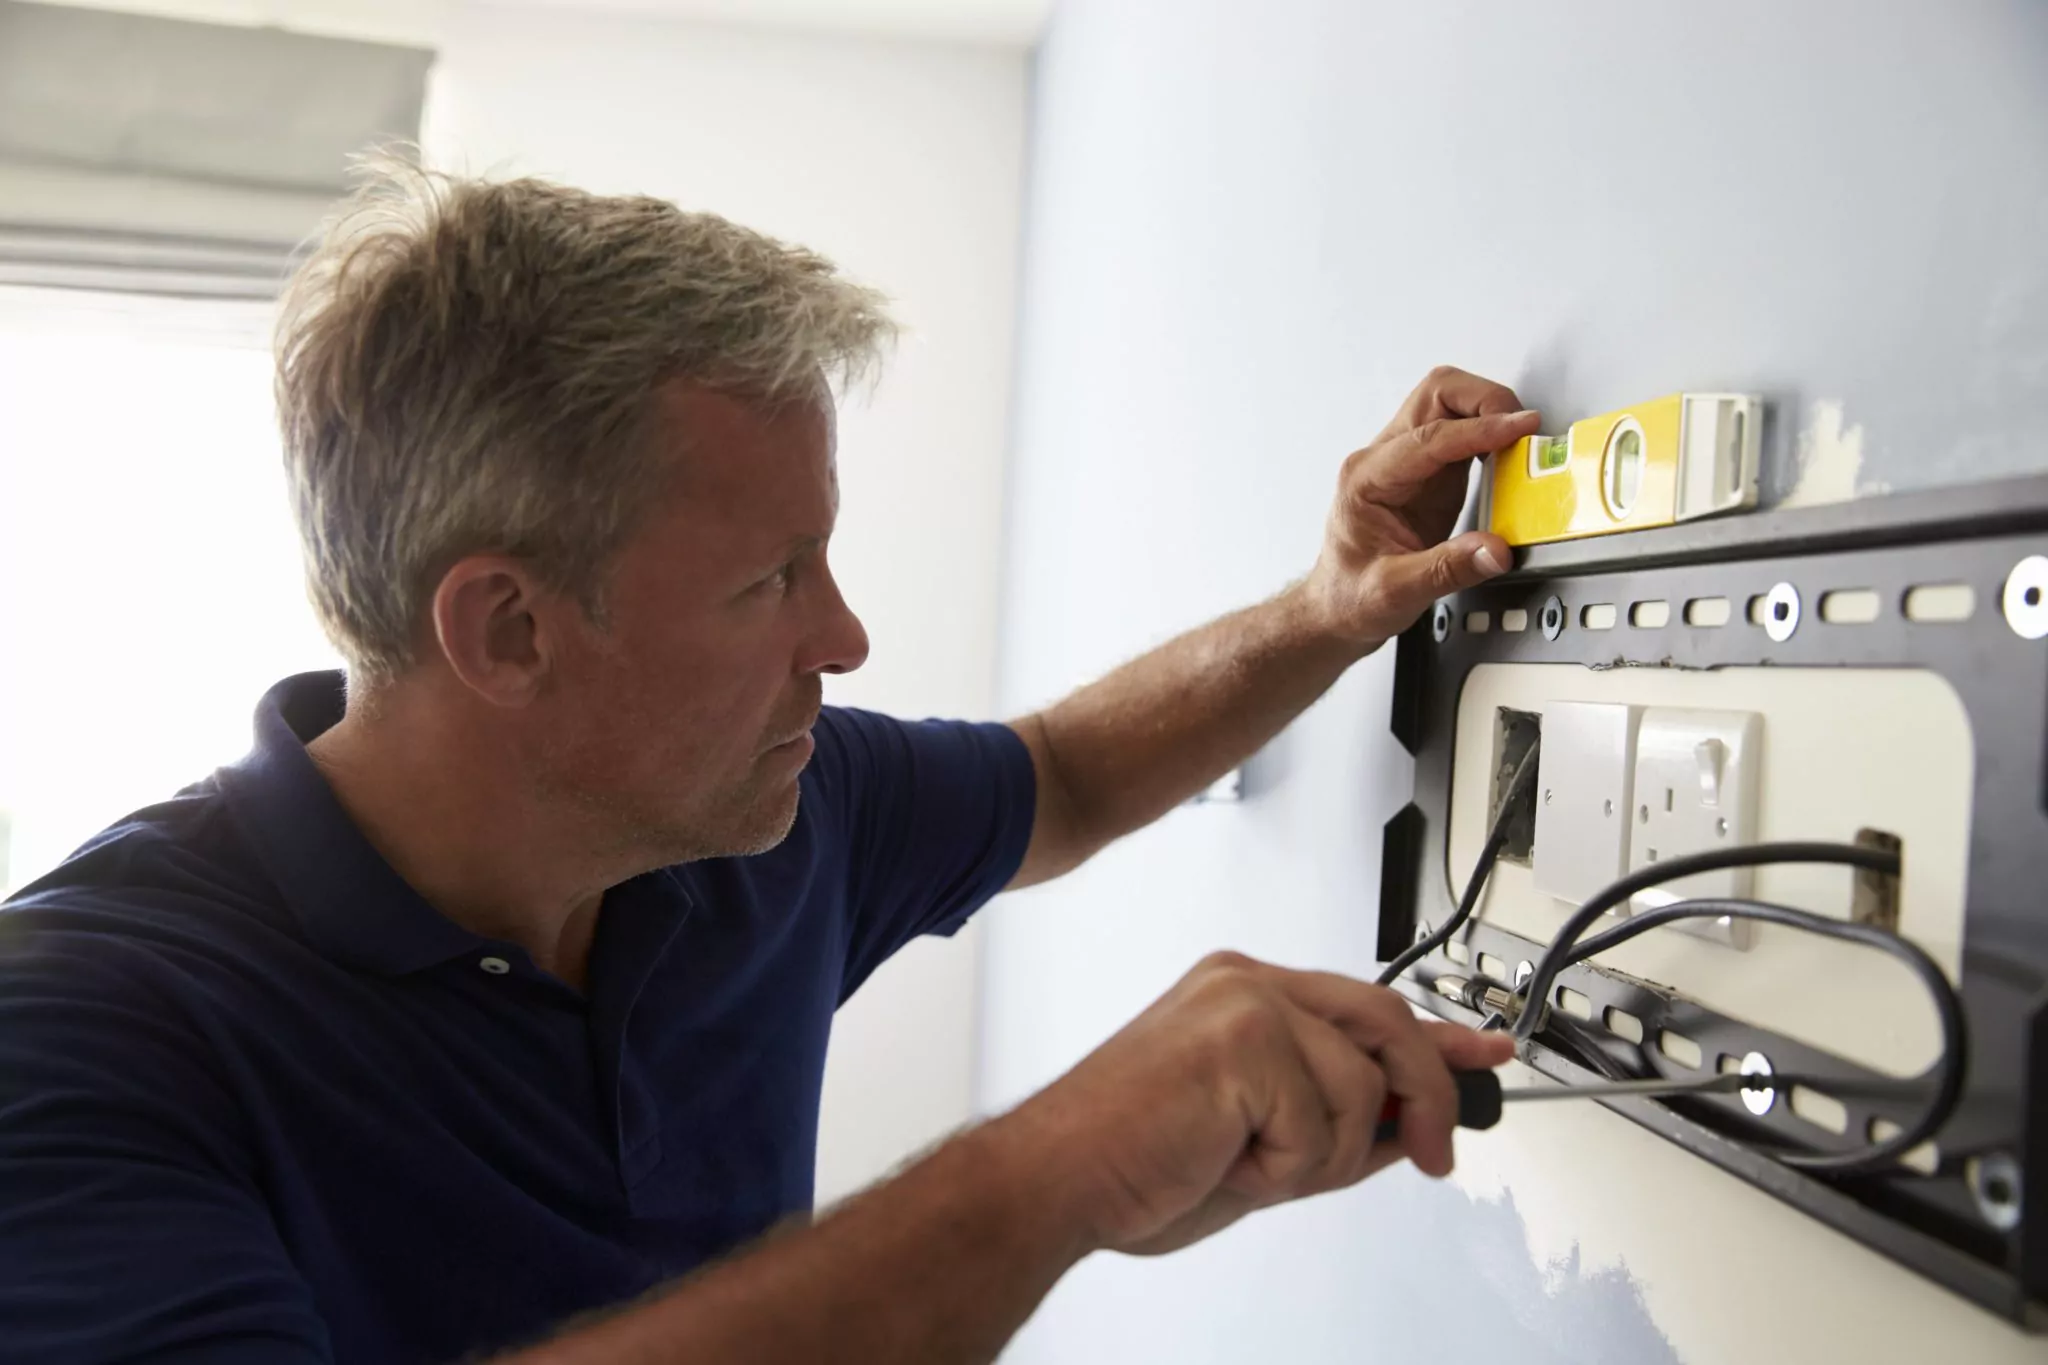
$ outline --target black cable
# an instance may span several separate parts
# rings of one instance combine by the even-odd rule
[[[1556,976],[1564,965],[1563,957],[1592,924],[1611,909],[1626,903],[1638,892],[1691,875],[1732,868],[1787,863],[1841,864],[1897,876],[1901,862],[1896,852],[1828,842],[1787,842],[1760,844],[1714,850],[1650,864],[1614,882],[1588,900],[1569,917],[1537,964],[1526,986],[1528,1001],[1547,1001]],[[1514,1035],[1525,1042],[1533,1033],[1540,1011],[1524,1008],[1515,1024]]]
[[[1812,1172],[1841,1175],[1879,1171],[1939,1131],[1958,1103],[1965,1079],[1968,1034],[1960,1000],[1937,964],[1918,946],[1894,934],[1771,903],[1728,899],[1683,901],[1646,911],[1580,945],[1579,938],[1594,921],[1643,890],[1695,874],[1734,868],[1793,863],[1838,864],[1897,877],[1902,863],[1896,851],[1824,842],[1782,842],[1713,850],[1649,865],[1614,882],[1583,904],[1564,924],[1519,991],[1524,1003],[1511,1029],[1519,1044],[1531,1040],[1540,1020],[1582,1064],[1596,1056],[1601,1064],[1589,1068],[1614,1079],[1620,1071],[1597,1047],[1590,1033],[1542,1006],[1562,970],[1661,925],[1688,918],[1746,918],[1798,928],[1887,952],[1906,964],[1928,990],[1939,1019],[1943,1039],[1935,1095],[1918,1118],[1891,1137],[1845,1154],[1772,1153],[1783,1164]],[[1376,982],[1388,987],[1416,962],[1441,947],[1469,920],[1501,852],[1520,796],[1533,785],[1539,741],[1522,758],[1453,916],[1389,963]],[[1772,1088],[1789,1090],[1798,1078],[1778,1075]]]
[[[1790,1167],[1831,1174],[1861,1174],[1881,1169],[1938,1132],[1955,1108],[1964,1086],[1967,1049],[1966,1020],[1959,997],[1941,969],[1920,946],[1889,932],[1772,903],[1739,899],[1696,899],[1651,909],[1579,944],[1561,936],[1545,954],[1546,960],[1563,950],[1557,969],[1574,965],[1662,925],[1693,918],[1740,918],[1792,927],[1888,953],[1905,964],[1927,990],[1939,1019],[1942,1042],[1934,1094],[1915,1120],[1890,1137],[1846,1153],[1824,1154],[1776,1153],[1777,1159]],[[1786,1092],[1802,1079],[1824,1090],[1830,1083],[1824,1078],[1772,1077],[1773,1089]],[[1544,978],[1541,965],[1531,983]],[[1537,1013],[1525,1002],[1524,1016]]]
[[[1470,919],[1482,890],[1503,849],[1520,799],[1534,789],[1540,740],[1531,743],[1515,769],[1495,820],[1453,915],[1429,935],[1419,940],[1394,958],[1376,979],[1378,986],[1390,986],[1413,964],[1440,948]]]
[[[1558,1011],[1551,1011],[1541,1030],[1547,1045],[1569,1056],[1583,1068],[1612,1081],[1641,1079],[1641,1072],[1632,1073],[1619,1064],[1602,1046],[1591,1028]]]

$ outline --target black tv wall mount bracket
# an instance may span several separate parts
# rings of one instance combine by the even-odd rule
[[[1840,1137],[1797,1119],[1784,1104],[1758,1115],[1736,1095],[1602,1101],[1645,1128],[2032,1331],[2048,1329],[2048,476],[1742,516],[1524,550],[1514,573],[1442,603],[1398,641],[1391,728],[1416,761],[1414,800],[1386,825],[1377,944],[1386,962],[1457,904],[1446,861],[1458,700],[1473,668],[1492,662],[1707,669],[1760,666],[1926,670],[1945,678],[1966,707],[1974,749],[1960,979],[1970,1041],[1964,1097],[1935,1140],[1939,1168],[1850,1177],[1812,1176],[1774,1160],[1771,1150],[1845,1150],[1866,1143],[1872,1123],[1905,1122],[1922,1099],[1843,1057],[1707,1008],[1675,991],[1589,963],[1565,969],[1558,983],[1588,1000],[1595,1021],[1610,1007],[1634,1017],[1650,1039],[1667,1029],[1697,1041],[1708,1058],[1766,1054],[1780,1070],[1840,1080],[1851,1120]],[[1584,630],[1580,613],[1589,604],[1682,603],[1726,598],[1735,608],[1724,625],[1690,626],[1680,611],[1657,631]],[[1482,1017],[1437,986],[1474,974],[1439,951],[1419,963],[1401,987],[1420,1007],[1474,1025]],[[1532,961],[1545,945],[1486,922],[1484,909],[1458,938],[1465,960]],[[1966,619],[1930,624],[1908,616],[1906,594],[1927,584],[1968,585],[1976,606]],[[1829,591],[1875,592],[1878,615],[1849,627],[1823,624],[1816,606]],[[1569,1084],[1599,1079],[1576,1058],[1537,1041],[1526,1052],[1531,1066]],[[1657,1048],[1609,1035],[1600,1041],[1645,1074],[1680,1072]],[[1491,626],[1519,613],[1526,629],[1470,629],[1475,613]]]

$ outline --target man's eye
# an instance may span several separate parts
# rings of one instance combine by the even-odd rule
[[[785,564],[761,581],[760,587],[777,592],[786,592],[793,578],[794,564]]]

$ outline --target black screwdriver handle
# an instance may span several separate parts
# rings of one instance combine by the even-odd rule
[[[1458,1098],[1457,1126],[1474,1130],[1490,1129],[1500,1121],[1503,1111],[1503,1089],[1497,1073],[1489,1069],[1453,1072]],[[1375,1143],[1390,1141],[1398,1136],[1400,1103],[1398,1097],[1388,1097],[1373,1135]]]

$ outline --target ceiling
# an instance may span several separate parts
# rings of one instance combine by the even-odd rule
[[[52,3],[234,24],[275,25],[306,32],[431,46],[448,15],[469,5],[507,5],[567,12],[653,15],[804,30],[1029,47],[1039,40],[1055,0],[37,0]]]
[[[548,9],[662,15],[815,30],[868,33],[906,37],[1029,46],[1037,42],[1055,0],[491,0],[496,3]]]

